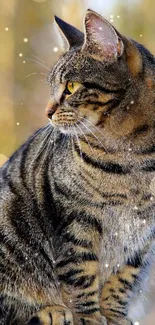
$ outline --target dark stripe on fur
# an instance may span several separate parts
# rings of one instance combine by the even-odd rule
[[[58,275],[59,281],[62,281],[68,284],[74,284],[77,279],[76,277],[75,279],[75,276],[83,272],[83,270],[81,269],[72,269],[67,272],[63,274],[60,274]]]
[[[141,154],[145,154],[143,155],[147,154],[146,155],[149,154],[155,153],[155,145],[152,145],[151,147],[144,149],[137,153],[141,155]]]
[[[98,294],[98,291],[94,291],[86,293],[84,292],[82,293],[77,296],[78,299],[79,297],[79,299],[83,297],[88,297]]]
[[[135,128],[132,132],[131,134],[130,132],[130,136],[136,137],[136,136],[140,135],[145,132],[148,131],[149,127],[149,125],[145,123],[146,124],[143,124]]]
[[[85,83],[83,83],[86,88],[91,89],[95,89],[93,88],[100,90],[101,92],[108,93],[119,93],[125,90],[121,88],[116,90],[117,89],[108,89],[99,85],[95,83],[83,82]]]
[[[153,159],[149,160],[145,162],[145,166],[143,167],[142,168],[143,171],[148,172],[154,172],[155,170],[155,160],[151,160]]]
[[[95,307],[97,308],[87,309],[82,310],[82,313],[86,315],[90,315],[95,313],[96,312],[100,311],[100,308],[99,308]],[[76,313],[81,313],[81,311],[76,311]]]
[[[42,325],[42,323],[39,318],[40,317],[35,316],[33,317],[32,317],[28,323],[28,325]]]
[[[81,288],[85,289],[91,286],[93,283],[96,277],[97,276],[94,275],[90,276],[83,276],[76,278],[70,278],[66,277],[65,279],[65,277],[63,278],[62,276],[61,281],[65,281],[68,285],[73,285],[75,287],[83,287]]]
[[[88,252],[76,253],[73,251],[71,257],[63,260],[57,263],[57,268],[62,268],[66,266],[66,265],[71,263],[74,264],[86,261],[97,261],[98,259],[95,253]]]
[[[133,290],[132,289],[132,282],[131,284],[128,280],[124,279],[123,279],[119,277],[120,278],[118,278],[120,283],[123,284],[125,289]]]
[[[135,253],[134,256],[127,260],[126,264],[129,266],[131,266],[135,268],[138,268],[142,266],[142,259],[140,253],[139,251],[139,253]]]
[[[94,229],[100,233],[98,234],[102,234],[102,222],[97,219],[91,215],[86,214],[86,212],[84,211],[73,211],[70,215],[65,218],[62,221],[59,227],[58,226],[57,234],[60,235],[64,230],[70,224],[75,220],[79,223],[86,226],[87,227],[91,227],[96,228]]]
[[[83,152],[82,151],[82,156],[84,161],[88,164],[91,165],[95,168],[101,169],[102,170],[106,173],[109,173],[122,175],[129,174],[130,172],[129,168],[126,167],[112,162],[109,162],[105,163],[98,160],[98,161],[93,160],[92,158]],[[81,153],[78,147],[75,144],[75,149],[78,155],[81,157]]]
[[[78,240],[80,239],[76,238],[74,234],[66,232],[66,233],[63,234],[63,238],[68,242],[70,242],[74,244],[75,246],[79,246],[91,249],[92,248],[92,244],[91,241],[89,241],[82,239]]]
[[[126,313],[122,311],[116,309],[110,308],[109,310],[113,312],[113,314],[118,315],[120,315],[126,317]]]
[[[106,106],[114,101],[114,99],[111,99],[106,102],[95,101],[90,99],[88,100],[87,100],[83,103],[86,104],[84,103],[93,105],[98,106],[95,108],[99,107],[103,107]]]

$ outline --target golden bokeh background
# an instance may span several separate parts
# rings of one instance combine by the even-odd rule
[[[151,51],[155,54],[155,38],[154,34],[155,20],[155,0],[1,0],[0,21],[1,39],[0,62],[1,67],[0,84],[0,152],[0,165],[2,165],[9,156],[38,128],[46,124],[47,122],[44,112],[49,96],[49,90],[46,81],[47,76],[51,67],[58,58],[60,53],[59,44],[53,26],[53,15],[55,14],[70,23],[83,30],[83,17],[87,8],[93,9],[111,21],[118,30],[123,34],[132,38],[145,45]],[[150,314],[143,324],[147,325],[151,325],[155,324],[155,315]]]

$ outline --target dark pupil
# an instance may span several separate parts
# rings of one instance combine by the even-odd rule
[[[68,84],[67,83],[65,90],[64,91],[64,95],[67,95],[71,94],[71,93],[68,88]]]

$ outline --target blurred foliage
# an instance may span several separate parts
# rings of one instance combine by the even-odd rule
[[[146,45],[151,51],[155,53],[154,30],[154,24],[155,0],[130,0],[126,1],[122,0],[92,0],[59,0],[1,0],[0,24],[2,45],[1,46],[0,62],[1,66],[1,99],[0,122],[0,164],[23,142],[39,127],[45,124],[47,121],[44,115],[44,109],[49,97],[49,90],[46,84],[46,78],[50,69],[59,56],[59,46],[53,26],[53,13],[72,24],[82,29],[83,16],[87,8],[91,8],[97,11],[112,22],[122,33]]]

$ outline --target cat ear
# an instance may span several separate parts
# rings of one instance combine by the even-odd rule
[[[77,47],[82,45],[84,41],[84,34],[80,31],[71,25],[62,20],[56,16],[55,17],[55,22],[58,29],[59,34],[61,38],[63,50],[66,52],[67,51],[72,47]]]
[[[122,55],[124,50],[124,46],[122,41],[120,37],[117,33],[113,26],[105,19],[93,11],[89,9],[86,13],[85,18],[85,41],[82,49],[85,51],[85,50],[90,53],[90,55],[97,59],[101,61],[110,61],[110,62],[115,60]]]

